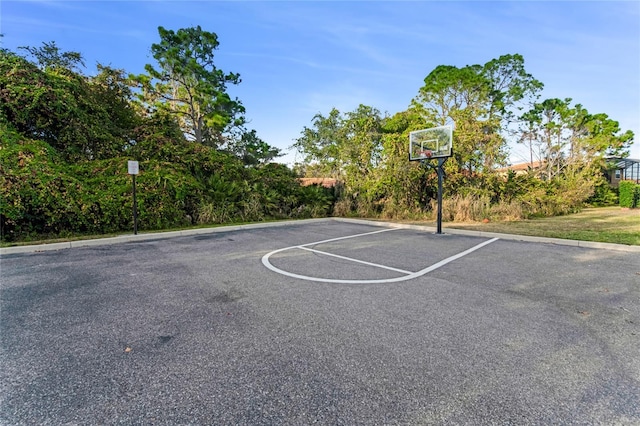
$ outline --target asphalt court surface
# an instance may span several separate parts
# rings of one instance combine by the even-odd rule
[[[410,229],[388,229],[364,224],[321,222],[271,228],[251,229],[157,240],[25,254],[4,255],[0,260],[0,424],[613,424],[640,424],[640,253],[458,235],[441,235]]]

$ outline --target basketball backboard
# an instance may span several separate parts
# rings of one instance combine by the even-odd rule
[[[410,161],[427,160],[437,158],[444,158],[452,156],[452,126],[441,126],[428,129],[410,132],[409,139],[409,157]]]

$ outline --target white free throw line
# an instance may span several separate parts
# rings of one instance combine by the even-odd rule
[[[280,274],[294,278],[311,281],[330,283],[357,284],[391,283],[404,281],[419,277],[466,255],[498,240],[498,238],[493,238],[483,242],[469,249],[445,259],[433,265],[416,272],[408,274],[404,276],[394,278],[373,280],[348,280],[313,277],[296,274],[282,270],[274,266],[270,263],[269,258],[273,255],[287,250],[304,248],[311,245],[368,235],[392,230],[394,229],[386,229],[384,230],[325,240],[307,244],[287,247],[273,251],[264,255],[262,259],[263,265],[269,269]],[[382,265],[374,265],[380,267]],[[406,271],[400,271],[406,273]]]
[[[302,246],[298,246],[297,248],[308,251],[324,255],[338,258],[346,260],[357,263],[359,263],[371,266],[390,270],[406,274],[411,274],[412,272],[399,269],[378,264],[368,262],[356,259],[334,254],[313,249]]]
[[[293,248],[300,248],[318,244],[353,238],[385,232],[397,230],[400,228],[392,228],[390,229],[384,229],[365,233],[346,236],[329,239],[310,243],[286,248],[285,250]]]

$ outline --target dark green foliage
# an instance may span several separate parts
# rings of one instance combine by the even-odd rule
[[[257,168],[245,168],[242,162],[233,155],[199,144],[182,141],[175,142],[158,136],[158,150],[145,149],[145,143],[150,143],[151,137],[130,149],[147,156],[140,161],[140,173],[137,177],[139,230],[164,229],[189,225],[195,223],[219,223],[239,221],[327,216],[330,212],[333,199],[330,189],[314,187],[301,187],[295,174],[284,165],[270,164]],[[127,173],[127,161],[133,157],[120,157],[69,164],[62,160],[54,148],[46,143],[25,139],[16,132],[5,128],[2,133],[2,145],[0,151],[0,189],[2,197],[0,208],[3,241],[62,235],[69,233],[96,234],[128,231],[132,229],[132,178]]]
[[[337,197],[336,188],[328,188],[318,185],[312,185],[304,187],[300,187],[299,204],[297,212],[295,212],[294,217],[324,217],[330,215]]]
[[[63,235],[70,232],[85,234],[113,233],[132,229],[132,178],[127,173],[127,158],[119,157],[71,165],[58,160],[55,150],[44,142],[22,140],[15,133],[3,132],[2,147],[0,154],[2,203],[0,207],[3,240],[9,241],[44,235]],[[152,160],[139,163],[141,172],[137,179],[140,229],[150,230],[187,225],[192,223],[198,201],[203,192],[203,184],[190,174],[187,165]]]
[[[57,67],[41,70],[25,59],[9,52],[0,52],[0,116],[25,138],[46,141],[69,161],[76,161],[109,158],[119,154],[128,144],[133,130],[137,124],[134,112],[128,105],[127,94],[121,83],[116,81],[117,71],[106,68],[92,81],[65,68]]]
[[[231,143],[229,149],[232,152],[236,155],[248,166],[258,166],[256,165],[267,163],[280,156],[281,154],[279,149],[271,146],[257,136],[256,130],[252,130],[243,132],[238,140]]]
[[[195,211],[196,200],[202,193],[202,185],[189,174],[185,165],[151,160],[140,162],[140,173],[137,178],[138,219],[140,229],[151,230],[190,224]],[[127,174],[127,158],[120,157],[111,159],[81,164],[72,168],[74,175],[81,179],[90,193],[92,211],[94,211],[99,228],[95,230],[100,233],[114,232],[132,228],[132,177]]]
[[[281,164],[271,163],[251,171],[251,189],[253,193],[260,195],[260,201],[263,206],[265,216],[274,218],[301,217],[313,217],[326,216],[330,211],[333,199],[330,189],[315,186],[301,187],[295,173],[286,166]]]
[[[12,131],[4,130],[2,134],[0,157],[0,188],[2,201],[0,212],[3,239],[11,240],[21,237],[39,234],[58,234],[66,230],[75,230],[80,233],[95,230],[89,213],[91,203],[83,196],[86,192],[83,182],[68,172],[66,165],[58,160],[55,150],[44,142],[25,140]]]
[[[545,141],[546,130],[559,129],[565,154],[545,157],[545,169],[532,168],[525,174],[495,172],[495,167],[505,159],[502,124],[513,116],[514,107],[537,92],[542,85],[525,72],[520,55],[501,57],[482,66],[438,67],[429,75],[411,109],[385,117],[375,108],[362,105],[344,115],[334,108],[326,117],[318,113],[294,145],[308,160],[299,168],[312,177],[337,177],[341,183],[335,188],[299,185],[298,174],[284,165],[268,162],[280,153],[252,132],[236,127],[236,141],[228,130],[242,122],[240,101],[229,100],[225,85],[240,82],[237,74],[225,74],[213,66],[213,52],[217,47],[217,36],[197,28],[176,33],[161,29],[162,42],[153,48],[161,68],[132,82],[123,71],[100,65],[96,76],[88,77],[73,71],[80,56],[65,56],[53,44],[28,51],[37,57],[40,67],[9,51],[0,49],[0,221],[2,242],[46,237],[132,231],[132,178],[127,173],[127,160],[139,160],[140,174],[136,177],[140,231],[204,224],[342,215],[377,216],[388,218],[422,218],[431,215],[437,190],[436,162],[418,163],[407,160],[408,135],[410,131],[432,127],[443,119],[456,121],[454,156],[445,163],[445,217],[454,220],[478,220],[485,217],[514,219],[562,214],[579,210],[586,203],[611,203],[612,193],[600,175],[602,154],[623,151],[634,141],[632,132],[621,133],[618,124],[603,114],[590,115],[580,106],[570,107],[568,101],[549,100],[536,105],[541,107],[524,114],[523,141],[534,147]],[[189,76],[177,95],[198,94],[203,115],[186,119],[170,103],[154,104],[153,94],[160,95],[174,79]],[[640,186],[624,181],[620,189],[620,205],[634,207],[640,202]],[[132,84],[142,84],[147,109],[132,100]],[[214,112],[226,105],[223,113]]]
[[[608,181],[603,177],[594,187],[594,192],[593,196],[588,199],[587,202],[589,205],[597,207],[612,206],[618,204],[618,192],[616,189],[612,188]]]
[[[640,185],[639,185],[632,181],[621,181],[619,184],[619,201],[620,207],[629,208],[633,208],[637,207],[640,203]]]
[[[300,186],[297,175],[283,165],[263,164],[279,153],[250,131],[242,142],[243,152],[223,151],[187,139],[175,115],[162,109],[148,113],[133,102],[130,84],[123,71],[99,65],[97,76],[87,77],[76,73],[63,63],[41,63],[42,69],[12,52],[1,50],[0,60],[0,221],[2,242],[79,234],[105,234],[132,230],[132,177],[127,174],[127,160],[139,160],[140,173],[137,177],[137,190],[139,229],[143,231],[186,226],[197,223],[221,223],[239,221],[323,216],[329,214],[332,204],[331,189]]]
[[[331,213],[331,209],[335,198],[333,189],[313,186],[301,187],[297,175],[284,165],[271,163],[257,168],[244,168],[244,181],[236,178],[243,175],[237,170],[227,169],[218,174],[210,176],[206,183],[205,193],[199,208],[197,217],[198,223],[222,223],[236,220],[251,221],[259,221],[269,219],[324,217]]]

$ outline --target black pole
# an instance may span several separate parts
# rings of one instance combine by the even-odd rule
[[[134,235],[137,235],[137,210],[136,189],[136,175],[134,174],[132,175],[133,181],[133,209],[134,229]]]
[[[442,204],[443,182],[443,173],[444,175],[443,165],[447,158],[438,158],[438,167],[437,171],[438,177],[438,192],[437,199],[438,197],[437,218],[437,234],[442,234]]]

